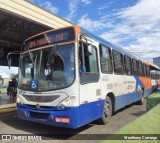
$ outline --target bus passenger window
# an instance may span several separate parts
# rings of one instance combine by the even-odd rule
[[[144,63],[144,75],[146,78],[147,74],[147,67]]]
[[[146,65],[144,64],[142,64],[142,68],[143,72],[142,76],[146,76]]]
[[[147,66],[147,76],[150,77],[150,66]]]
[[[102,73],[112,73],[113,71],[112,62],[112,58],[111,49],[105,46],[101,45],[100,48],[100,59],[101,69]]]
[[[124,66],[123,55],[119,52],[115,50],[113,50],[113,58],[114,68],[114,72],[117,74],[124,74]]]
[[[125,55],[125,59],[124,57],[125,63],[126,75],[132,75],[131,61],[131,58]]]
[[[99,77],[98,64],[97,52],[96,47],[92,45],[91,49],[92,51],[92,53],[90,53],[88,49],[88,45],[87,43],[82,43],[79,48],[79,62],[80,60],[79,64],[80,62],[82,67],[83,66],[85,70],[85,72],[80,72],[80,82],[83,83],[93,82],[98,81]],[[84,50],[84,56],[83,58],[82,49],[82,44],[83,44]],[[80,64],[79,67],[80,69]]]
[[[141,62],[138,62],[139,75],[139,76],[143,76],[143,68],[141,67],[143,67]]]
[[[138,75],[138,65],[136,60],[134,58],[133,61],[133,73],[134,75]]]

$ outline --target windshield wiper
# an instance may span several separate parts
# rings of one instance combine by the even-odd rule
[[[54,54],[52,53],[57,54],[57,45],[55,44],[52,48],[51,53],[49,55],[47,62],[47,66],[50,65],[51,56]]]

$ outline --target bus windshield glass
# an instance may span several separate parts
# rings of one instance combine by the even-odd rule
[[[70,86],[73,83],[75,75],[74,69],[75,70],[74,65],[75,67],[74,56],[74,44],[67,44],[65,45],[57,46],[55,45],[48,48],[39,49],[25,53],[20,56],[19,77],[19,83],[18,85],[20,89],[31,91],[46,91],[60,89]]]

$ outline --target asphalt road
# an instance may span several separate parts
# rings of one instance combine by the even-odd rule
[[[0,117],[0,134],[34,134],[38,135],[39,134],[43,134],[42,136],[46,138],[46,139],[53,140],[59,143],[60,142],[64,142],[63,139],[66,142],[70,142],[70,140],[74,140],[75,137],[80,134],[86,135],[91,134],[111,134],[113,133],[128,123],[137,118],[146,112],[146,99],[144,105],[139,105],[133,104],[126,107],[120,110],[113,116],[112,116],[111,120],[108,124],[104,125],[99,125],[98,123],[94,122],[84,126],[77,129],[71,129],[55,127],[38,123],[30,122],[18,119],[16,113],[16,112],[1,114]],[[55,134],[71,134],[67,136],[62,135],[62,136]],[[100,142],[99,140],[95,141],[94,139],[94,142]],[[81,140],[84,136],[80,136]],[[46,142],[50,142],[48,141],[43,141]],[[89,141],[88,141],[86,142],[91,142]]]

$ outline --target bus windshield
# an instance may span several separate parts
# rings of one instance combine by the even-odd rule
[[[67,45],[56,46],[52,46],[48,48],[45,48],[28,52],[20,56],[19,77],[19,83],[18,85],[20,89],[32,91],[43,91],[54,90],[64,88],[69,86],[73,83],[75,75],[74,68],[75,64],[74,55],[74,44],[65,44]]]

